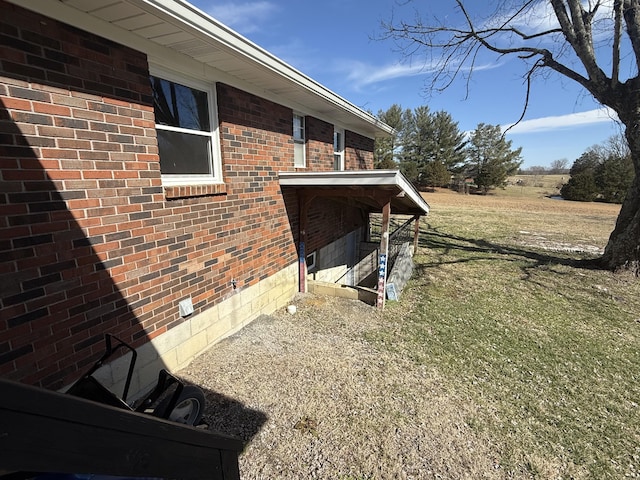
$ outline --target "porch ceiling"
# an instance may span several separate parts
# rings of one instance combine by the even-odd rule
[[[324,197],[351,204],[372,212],[381,212],[384,204],[390,201],[392,214],[428,215],[430,208],[428,204],[408,180],[398,170],[360,170],[356,171],[300,172],[279,172],[279,180],[282,187],[304,189],[306,193],[318,197]]]

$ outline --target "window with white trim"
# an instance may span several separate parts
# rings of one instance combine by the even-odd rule
[[[340,129],[334,129],[334,170],[340,171],[345,169],[344,158],[344,130]]]
[[[217,137],[217,122],[214,91],[209,85],[163,73],[159,73],[151,76],[155,118],[162,180],[164,185],[197,184],[219,183],[222,181],[219,143]]]
[[[306,260],[307,272],[310,273],[314,270],[316,269],[317,253],[315,250],[314,252],[313,252],[306,256]]]
[[[305,120],[304,116],[294,113],[293,118],[293,130],[294,152],[294,167],[306,167],[306,159],[305,148],[306,144],[305,135]]]

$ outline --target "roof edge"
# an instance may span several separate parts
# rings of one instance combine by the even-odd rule
[[[430,206],[413,185],[399,170],[372,170],[329,171],[317,172],[279,172],[280,186],[303,187],[332,187],[365,186],[371,187],[380,186],[396,186],[410,198],[414,204],[426,214],[430,212]]]
[[[395,129],[380,120],[374,115],[362,109],[301,72],[224,24],[185,0],[122,0],[137,7],[200,38],[202,42],[218,46],[232,55],[245,60],[256,67],[271,71],[286,82],[290,82],[309,94],[318,97],[337,110],[341,110],[366,126],[366,130],[371,129],[370,135],[378,139],[395,135]],[[86,30],[127,45],[135,37],[140,41],[149,43],[160,49],[170,48],[152,40],[144,39],[94,16],[55,0],[5,0],[21,7]]]
[[[272,71],[314,94],[320,96],[331,103],[336,107],[342,109],[379,129],[385,136],[395,134],[395,129],[380,120],[374,115],[362,109],[295,68],[195,6],[184,0],[126,0],[141,7],[145,4],[156,11],[160,11],[166,16],[174,19],[198,32],[223,44],[227,48],[240,54],[254,62]]]

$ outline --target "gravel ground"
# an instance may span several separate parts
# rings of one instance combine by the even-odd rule
[[[247,443],[240,459],[241,479],[294,479],[310,478],[337,479],[502,478],[495,452],[488,443],[471,431],[465,419],[473,414],[473,407],[453,395],[434,369],[417,365],[403,356],[401,345],[394,352],[377,350],[363,338],[365,333],[374,335],[386,318],[375,308],[358,301],[304,294],[296,298],[297,313],[291,315],[284,309],[271,316],[263,316],[237,334],[216,345],[178,374],[206,390],[208,404],[205,418],[210,429],[240,437]]]

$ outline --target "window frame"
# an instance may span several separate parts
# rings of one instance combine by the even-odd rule
[[[317,269],[317,251],[313,251],[305,257],[305,261],[307,269],[307,273],[313,273],[313,271]]]
[[[149,66],[150,75],[168,81],[205,92],[207,96],[207,106],[209,115],[210,131],[194,130],[180,127],[176,127],[155,123],[156,132],[159,130],[203,136],[210,138],[209,166],[212,171],[208,174],[164,174],[160,171],[163,186],[223,184],[222,167],[222,159],[220,143],[219,126],[217,111],[217,101],[215,83],[198,80],[190,76],[178,73],[168,69],[156,66]]]
[[[292,121],[292,135],[294,146],[294,157],[293,162],[295,168],[306,168],[306,119],[304,114],[297,112],[293,112]],[[296,138],[296,128],[295,121],[296,117],[300,118],[302,123],[300,130],[303,138]],[[302,159],[297,158],[296,153],[297,150],[296,145],[301,145]]]
[[[336,171],[345,171],[345,130],[341,128],[334,127],[334,131],[333,144],[334,151],[333,155],[334,157],[334,161],[333,166]],[[337,150],[336,147],[336,135],[339,135],[340,141]],[[336,167],[336,159],[338,159],[338,164]]]

